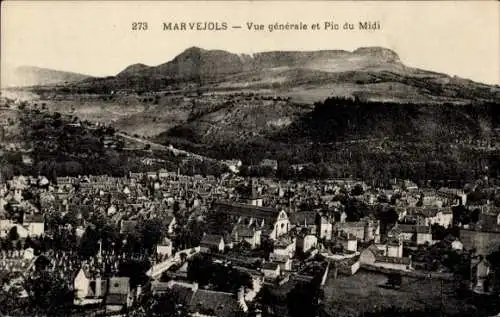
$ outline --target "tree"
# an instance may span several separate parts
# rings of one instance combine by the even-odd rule
[[[320,311],[322,299],[324,297],[322,289],[318,287],[312,283],[299,283],[287,294],[287,300],[288,312],[290,317],[316,317]]]
[[[432,236],[433,240],[443,240],[446,236],[448,234],[448,230],[443,226],[440,225],[436,223],[434,224],[432,224],[431,228]]]
[[[135,288],[138,285],[145,285],[148,280],[148,278],[146,274],[147,270],[151,267],[151,263],[147,260],[142,261],[136,260],[129,260],[119,264],[118,270],[119,272],[119,276],[130,277],[130,284],[131,288]]]
[[[354,196],[358,196],[363,194],[364,192],[363,188],[361,184],[356,184],[351,191],[351,194]]]
[[[68,314],[73,303],[74,294],[64,279],[63,279],[56,273],[52,273],[47,271],[43,271],[35,275],[30,277],[25,280],[24,287],[29,296],[29,309],[33,311],[35,314],[40,313],[46,314],[50,316],[63,316]]]
[[[23,300],[19,299],[19,296],[22,291],[22,285],[13,285],[7,288],[0,288],[0,315],[10,315],[25,316],[26,314],[25,310],[26,304]],[[18,300],[12,300],[16,298]]]
[[[93,256],[96,255],[99,249],[99,239],[98,232],[94,229],[90,227],[87,227],[81,239],[80,243],[80,247],[79,251],[82,256],[87,257]]]
[[[473,223],[477,223],[479,220],[479,216],[481,213],[482,212],[478,209],[474,209],[470,214],[470,221]]]
[[[187,308],[179,296],[179,294],[171,289],[166,289],[165,293],[155,295],[148,293],[132,312],[127,316],[134,317],[187,317],[189,316]]]
[[[141,235],[142,245],[147,251],[151,252],[161,240],[163,230],[161,221],[158,219],[150,219],[144,221],[141,225]]]
[[[9,241],[14,242],[12,241],[17,241],[19,238],[19,236],[16,225],[15,227],[14,225],[9,231],[8,238]]]
[[[456,206],[452,207],[453,218],[453,222],[456,224],[466,224],[470,223],[470,219],[467,208],[462,205],[458,205],[460,206]]]
[[[210,282],[214,269],[214,267],[210,258],[201,256],[196,256],[190,261],[188,265],[187,276],[188,280],[197,282],[201,286],[206,285]]]

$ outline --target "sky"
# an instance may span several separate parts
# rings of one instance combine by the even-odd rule
[[[56,2],[34,1],[4,1],[1,7],[1,65],[3,70],[23,65],[37,66],[98,76],[115,75],[129,65],[136,63],[156,65],[169,61],[188,47],[196,46],[208,49],[221,49],[236,53],[251,53],[279,50],[318,50],[339,49],[352,51],[359,47],[380,46],[395,50],[406,65],[453,75],[491,84],[500,84],[500,1],[443,1],[439,2],[369,1],[346,2],[338,1],[279,1],[273,2],[253,1],[249,2],[225,1],[152,2],[124,1],[100,2],[94,1],[60,1]],[[228,29],[224,31],[162,31],[162,24],[170,22],[206,22],[228,23]],[[321,30],[283,31],[268,32],[267,25],[277,23],[289,23],[320,24]],[[356,26],[363,21],[378,21],[382,29],[373,31],[359,30],[342,30],[346,21]],[[148,22],[148,31],[131,31],[132,22]],[[339,31],[323,30],[324,21],[332,21],[340,26]],[[264,24],[265,31],[248,31],[246,23]],[[240,25],[241,29],[232,29],[233,25]]]

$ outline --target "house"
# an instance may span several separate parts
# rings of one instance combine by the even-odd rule
[[[440,243],[449,248],[456,251],[462,251],[464,246],[463,245],[462,241],[458,238],[452,235],[453,234],[448,234]]]
[[[317,233],[319,238],[324,240],[329,241],[332,239],[333,224],[333,219],[327,217],[323,215],[317,217]]]
[[[206,253],[216,252],[220,252],[224,251],[225,245],[224,240],[222,235],[206,234],[205,234],[202,239],[200,243],[200,251]]]
[[[342,246],[344,250],[352,251],[353,252],[357,252],[357,239],[349,234],[348,233],[346,237],[342,236],[338,236],[337,240]]]
[[[434,224],[437,224],[447,228],[451,226],[453,222],[453,214],[451,208],[444,208],[424,206],[422,207],[409,207],[407,211],[408,216],[412,216],[416,219],[418,224],[421,225],[430,226]]]
[[[120,224],[120,233],[123,234],[133,233],[137,231],[136,230],[138,223],[136,220],[122,220]]]
[[[23,223],[29,232],[31,236],[39,236],[45,233],[45,225],[44,216],[40,214],[36,214],[30,215],[25,214],[24,217]]]
[[[453,250],[462,251],[463,249],[463,243],[457,238],[457,239],[453,241],[452,240],[451,247]]]
[[[23,226],[19,224],[13,224],[9,227],[7,227],[0,232],[0,237],[4,238],[8,236],[11,232],[17,232],[19,239],[26,239],[29,235],[30,237],[30,232]]]
[[[167,229],[167,234],[169,235],[173,235],[175,231],[176,225],[177,224],[175,216],[171,215],[170,215],[165,218],[165,222]]]
[[[431,230],[424,227],[418,227],[418,229],[416,233],[416,241],[417,245],[430,244],[434,243],[433,242]]]
[[[13,221],[10,219],[9,219],[3,215],[1,215],[0,218],[0,231],[2,232],[10,230],[13,224]]]
[[[316,248],[318,243],[318,240],[316,236],[311,234],[299,234],[297,238],[296,239],[296,249],[303,253],[305,253],[312,249]]]
[[[246,203],[249,205],[262,207],[263,203],[263,199],[257,188],[256,184],[253,180],[249,185],[247,189],[247,192],[245,196],[246,199]]]
[[[90,293],[90,282],[91,278],[90,274],[87,269],[81,268],[78,272],[74,280],[74,284],[75,296],[78,299],[83,299],[89,297],[89,295],[94,295]]]
[[[406,242],[413,242],[417,244],[417,245],[421,245],[427,243],[432,244],[432,235],[430,226],[411,225],[405,224],[398,224],[392,229],[391,229],[388,235],[391,237],[399,238]]]
[[[374,264],[376,260],[377,256],[381,255],[381,251],[373,244],[367,248],[363,250],[360,254],[360,256],[359,260],[361,264]]]
[[[361,265],[377,266],[383,268],[401,270],[407,270],[411,269],[411,258],[399,257],[394,257],[385,255],[373,244],[361,252],[360,257],[360,261]]]
[[[229,202],[221,202],[219,201],[214,203],[213,207],[215,211],[221,214],[225,214],[233,225],[240,224],[262,230],[262,234],[266,237],[275,240],[280,236],[289,232],[290,228],[290,221],[285,211],[272,208]]]
[[[262,231],[258,229],[241,225],[236,225],[233,229],[231,234],[232,242],[237,243],[245,242],[253,249],[261,245],[261,235]]]
[[[340,223],[346,223],[347,219],[347,213],[344,211],[343,210],[340,214]]]
[[[156,250],[157,254],[161,256],[171,257],[172,255],[172,242],[170,239],[166,238],[165,237],[161,243],[157,245]]]
[[[281,255],[285,255],[291,257],[293,257],[295,253],[296,249],[296,238],[287,236],[283,236],[285,237],[281,237],[276,242],[275,240],[273,253]]]
[[[424,206],[443,207],[444,203],[441,197],[438,196],[436,191],[435,190],[423,189],[425,190],[421,190],[419,195],[418,196],[418,200],[421,205]]]
[[[438,195],[443,198],[447,199],[451,205],[466,205],[467,203],[467,196],[463,190],[461,189],[452,188],[448,188],[442,187],[437,192]]]
[[[276,263],[280,266],[280,270],[281,272],[286,271],[291,271],[292,269],[292,261],[290,256],[289,255],[285,255],[273,253],[272,252],[269,256],[269,260],[274,263]]]
[[[168,178],[170,174],[166,169],[160,169],[158,172],[158,177],[161,179]]]
[[[334,230],[338,231],[342,231],[349,234],[354,237],[360,240],[365,242],[374,240],[377,241],[380,239],[380,221],[367,218],[364,218],[359,221],[355,222],[335,223]]]
[[[242,161],[240,160],[227,160],[222,162],[228,167],[231,172],[236,174],[240,172],[239,171],[242,165]]]
[[[357,273],[361,265],[360,262],[360,258],[361,257],[357,256],[356,257],[344,259],[339,261],[335,261],[333,267],[340,273],[344,275],[351,276]]]
[[[145,173],[141,173],[129,172],[129,178],[134,179],[139,179],[143,178],[144,174]]]
[[[272,170],[277,170],[278,166],[278,164],[277,160],[269,159],[263,159],[259,164],[260,167],[269,168],[274,169]]]
[[[475,274],[474,275],[474,280],[473,291],[477,293],[485,293],[490,291],[489,288],[488,282],[491,277],[491,269],[490,271],[491,266],[489,262],[484,258],[480,257],[478,263],[474,264],[472,270]]]
[[[403,257],[403,241],[399,239],[400,240],[395,240],[387,242],[386,245],[386,253],[385,251],[386,256],[390,257],[401,258]]]
[[[75,303],[78,304],[94,303],[96,302],[91,300],[97,300],[101,301],[105,295],[107,290],[108,285],[107,280],[102,278],[99,274],[92,274],[88,268],[89,267],[81,267],[75,277],[73,282],[73,286],[75,291]]]
[[[25,249],[23,253],[23,259],[26,260],[31,261],[35,256],[34,249],[30,247],[29,247]]]
[[[309,211],[304,211],[302,212],[294,212],[289,214],[290,223],[292,227],[298,228],[302,228],[306,229],[311,233],[316,234],[317,230],[317,216],[318,216],[317,212]]]
[[[403,182],[403,186],[402,186],[404,190],[409,191],[414,191],[418,190],[418,188],[417,184],[412,181],[408,180],[404,180]]]
[[[278,263],[271,262],[267,262],[262,265],[262,271],[265,277],[266,278],[271,279],[275,279],[279,277],[281,272],[280,269],[280,267]]]
[[[132,305],[132,294],[130,288],[130,281],[128,277],[110,277],[109,282],[108,291],[105,297],[105,303],[107,311],[119,311]]]

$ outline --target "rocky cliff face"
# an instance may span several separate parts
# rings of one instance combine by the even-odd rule
[[[303,52],[297,51],[276,51],[259,53],[252,55],[239,55],[220,50],[207,50],[196,47],[191,47],[180,54],[171,61],[154,67],[149,67],[139,64],[131,65],[118,75],[123,76],[148,76],[184,79],[209,78],[220,78],[221,76],[265,69],[282,68],[298,68],[320,70],[330,72],[353,70],[369,67],[381,67],[387,64],[400,65],[400,59],[396,53],[388,49],[377,47],[360,48],[353,52],[338,50],[330,50]]]

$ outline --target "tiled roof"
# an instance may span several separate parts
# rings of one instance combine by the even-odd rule
[[[374,245],[373,244],[371,245],[366,249],[364,250],[369,250],[371,252],[376,256],[381,255],[381,251]]]
[[[41,214],[34,214],[32,215],[25,215],[25,223],[32,222],[37,222],[41,223],[44,222],[44,216]]]
[[[195,293],[191,288],[176,284],[172,286],[172,291],[177,295],[177,299],[184,305],[189,305]]]
[[[127,302],[128,294],[109,294],[106,296],[105,303],[107,305],[118,305],[123,306],[127,304]]]
[[[218,246],[220,242],[223,237],[220,235],[207,234],[205,235],[204,235],[200,243],[202,245],[207,245]]]
[[[260,218],[270,218],[274,220],[278,215],[280,211],[276,209],[272,208],[255,206],[246,204],[235,203],[231,202],[216,202],[214,205],[214,209],[217,211],[222,212],[233,215],[244,216],[248,216]]]
[[[240,237],[254,237],[255,231],[255,229],[254,228],[250,228],[245,226],[238,225],[233,228],[233,232],[232,233],[233,235],[237,234],[239,238]]]
[[[121,223],[121,232],[126,233],[135,231],[137,226],[137,221],[133,220],[123,220]]]
[[[397,224],[395,228],[397,230],[404,233],[430,233],[430,227],[428,226],[413,225],[405,224]]]
[[[406,265],[410,264],[410,259],[405,257],[401,258],[396,257],[380,256],[376,256],[376,262],[388,263],[399,264],[406,264]]]
[[[276,263],[271,262],[267,262],[262,265],[262,269],[265,270],[273,270],[273,271],[277,269],[279,265]]]
[[[307,226],[315,225],[317,213],[309,211],[304,211],[306,212],[297,212],[291,213],[290,212],[289,217],[291,224],[296,225],[309,225]]]
[[[128,294],[130,289],[129,278],[127,277],[113,277],[109,279],[109,293],[107,294]]]

